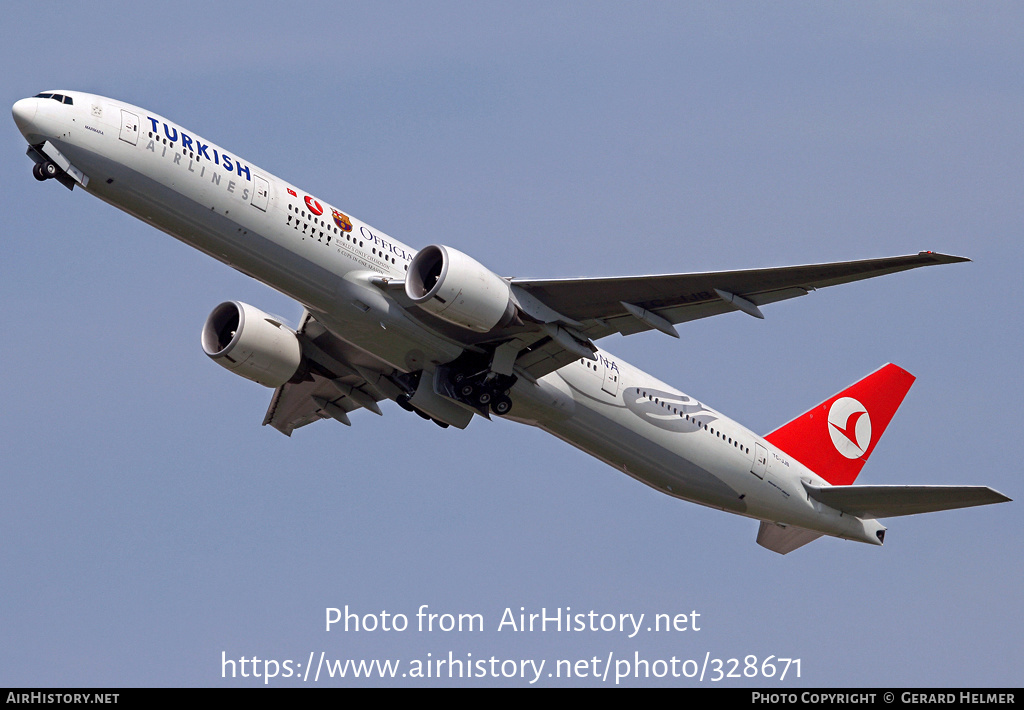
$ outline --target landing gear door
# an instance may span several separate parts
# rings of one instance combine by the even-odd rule
[[[120,139],[133,145],[137,145],[140,121],[138,116],[126,110],[121,109],[121,122]]]
[[[267,180],[255,174],[254,179],[255,187],[251,204],[255,207],[265,212],[267,210],[269,202],[269,184]]]
[[[759,478],[763,479],[764,478],[767,466],[767,451],[763,445],[755,443],[755,448],[754,459],[751,470],[752,473]]]

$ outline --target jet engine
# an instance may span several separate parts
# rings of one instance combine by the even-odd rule
[[[207,355],[220,365],[246,378],[268,387],[276,388],[286,383],[296,375],[302,362],[301,345],[295,333],[275,318],[250,305],[239,302],[225,302],[216,307],[206,320],[202,332],[202,346]]]
[[[511,322],[516,313],[509,283],[467,255],[450,247],[431,245],[420,250],[411,261],[405,283],[405,294],[421,308],[441,319],[476,332],[485,333]]]

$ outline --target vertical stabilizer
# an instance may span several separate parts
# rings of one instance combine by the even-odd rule
[[[910,373],[890,363],[766,436],[766,440],[799,461],[833,485],[850,485],[855,479],[916,378]]]

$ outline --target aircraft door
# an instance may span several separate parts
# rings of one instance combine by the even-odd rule
[[[269,182],[265,179],[255,174],[254,179],[255,187],[251,203],[255,207],[265,212],[269,204]]]
[[[126,110],[121,109],[121,122],[120,139],[133,145],[137,145],[140,121],[138,116]]]
[[[620,372],[616,369],[602,362],[604,371],[602,387],[602,390],[613,396],[617,396],[619,388]]]
[[[755,443],[754,459],[751,470],[752,473],[759,478],[763,479],[764,478],[767,466],[767,451],[761,444]]]

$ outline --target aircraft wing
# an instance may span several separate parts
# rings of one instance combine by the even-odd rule
[[[305,379],[297,383],[290,382],[276,389],[263,422],[290,437],[293,430],[322,419],[331,418],[351,426],[348,413],[362,407],[378,414],[382,414],[377,402],[395,394],[393,385],[381,377],[379,372],[354,364],[344,351],[340,350],[343,345],[306,310],[296,332],[302,344],[304,356],[311,364]]]
[[[926,251],[918,254],[865,260],[747,270],[640,276],[554,279],[509,278],[514,301],[524,317],[516,323],[485,333],[474,333],[444,321],[417,307],[406,297],[404,280],[382,277],[372,280],[375,285],[388,293],[415,317],[436,331],[478,353],[502,350],[495,362],[509,363],[503,374],[512,374],[512,362],[519,372],[537,379],[579,358],[595,359],[596,346],[591,341],[616,333],[627,335],[655,329],[678,338],[676,324],[738,310],[763,319],[759,306],[807,294],[813,290],[926,266],[971,261],[965,258]]]
[[[925,251],[914,255],[821,264],[731,271],[647,276],[542,280],[530,279],[512,279],[513,286],[523,290],[552,310],[581,324],[579,330],[590,338],[598,338],[614,333],[629,334],[655,329],[675,335],[672,325],[737,310],[762,318],[759,306],[804,295],[813,290],[925,266],[970,261],[966,258]]]
[[[964,486],[920,485],[913,486],[885,485],[860,485],[821,487],[813,486],[805,482],[804,487],[811,498],[847,514],[868,518],[885,518],[998,503],[1009,502],[1010,498],[986,486]]]

